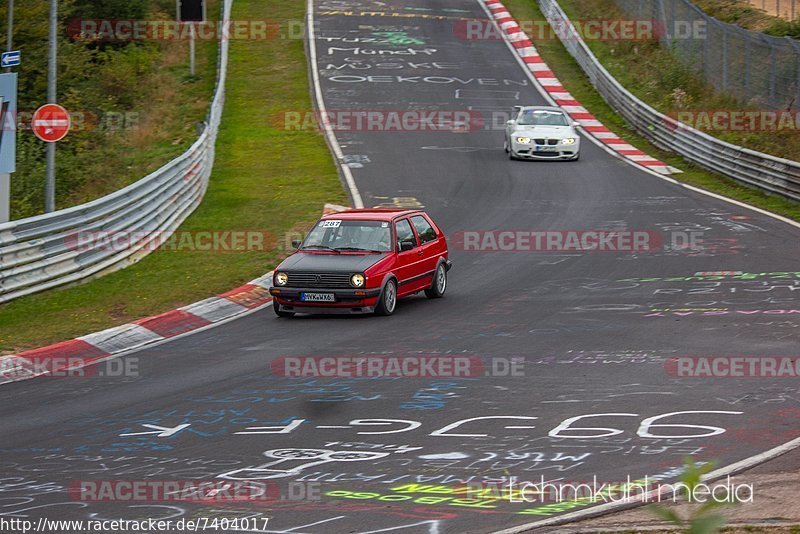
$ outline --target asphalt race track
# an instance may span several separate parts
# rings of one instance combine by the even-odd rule
[[[245,318],[134,353],[140,377],[41,378],[0,387],[0,518],[107,519],[270,518],[249,531],[326,533],[409,532],[490,532],[586,508],[492,497],[492,489],[508,481],[619,482],[640,479],[675,481],[686,455],[723,466],[758,454],[800,436],[800,396],[795,379],[675,377],[671,358],[686,356],[797,356],[800,327],[800,229],[754,211],[685,189],[614,158],[584,138],[580,162],[511,162],[502,151],[502,129],[456,125],[451,130],[422,132],[340,131],[336,133],[366,206],[423,205],[450,237],[452,268],[446,298],[432,301],[420,295],[400,302],[394,317],[306,317],[279,320],[268,307]],[[502,41],[466,41],[453,29],[465,19],[487,19],[479,3],[453,0],[317,0],[316,6],[318,66],[327,110],[469,110],[486,117],[517,104],[547,104]],[[285,378],[273,374],[271,365],[280,356],[457,355],[480,357],[488,375],[465,378]],[[64,490],[84,481],[207,481],[252,478],[272,483],[283,498],[251,501],[82,501]],[[653,232],[664,239],[656,251],[626,252],[463,250],[463,232],[625,230]],[[466,484],[482,484],[487,492],[478,498],[455,491]],[[337,456],[325,450],[363,453]],[[696,275],[721,271],[744,274]]]

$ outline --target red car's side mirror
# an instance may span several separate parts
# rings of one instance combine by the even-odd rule
[[[404,241],[400,242],[400,252],[403,252],[413,250],[416,246],[414,242],[412,241]]]

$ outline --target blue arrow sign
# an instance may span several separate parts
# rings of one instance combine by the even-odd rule
[[[10,52],[4,52],[0,58],[0,67],[5,68],[16,66],[20,65],[21,61],[21,51],[12,51]]]

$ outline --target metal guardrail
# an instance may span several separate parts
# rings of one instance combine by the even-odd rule
[[[0,224],[0,303],[65,284],[91,279],[125,267],[137,262],[166,240],[200,203],[207,187],[214,161],[215,143],[219,128],[225,96],[229,41],[224,33],[219,45],[217,84],[204,128],[199,137],[186,152],[144,178],[116,192],[84,204],[42,215]],[[222,27],[228,29],[233,0],[224,0],[221,7]]]
[[[800,201],[800,163],[758,152],[728,143],[695,129],[659,112],[626,90],[600,63],[574,28],[556,0],[538,0],[541,10],[551,25],[559,28],[558,35],[564,46],[577,61],[596,89],[610,106],[619,113],[644,137],[660,148],[677,153],[696,164],[741,183],[795,200]]]

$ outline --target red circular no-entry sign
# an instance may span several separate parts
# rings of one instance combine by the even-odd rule
[[[65,137],[69,131],[71,124],[71,120],[69,114],[66,109],[56,104],[47,104],[40,107],[34,114],[32,120],[32,127],[35,134],[39,139],[50,143],[59,141]]]

